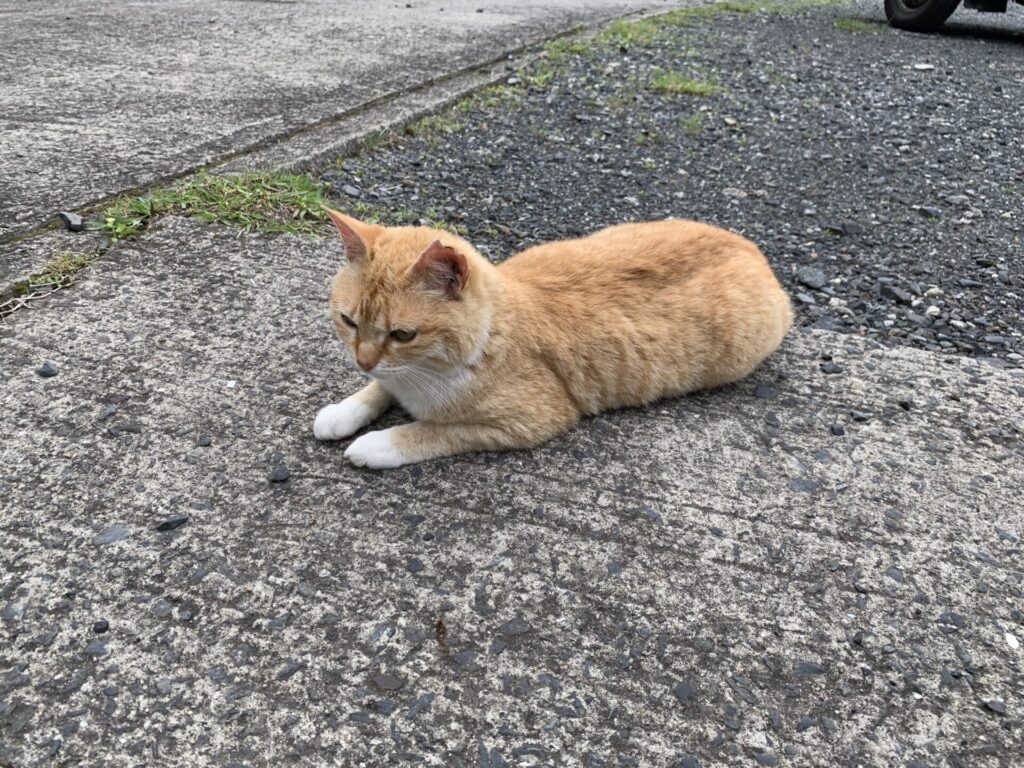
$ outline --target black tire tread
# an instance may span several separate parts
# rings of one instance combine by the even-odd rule
[[[959,4],[961,0],[929,0],[919,8],[911,10],[904,7],[899,0],[884,0],[884,6],[887,19],[892,26],[911,31],[922,32],[932,32],[938,29],[952,14]]]

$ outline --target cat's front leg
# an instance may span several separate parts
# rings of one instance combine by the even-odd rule
[[[383,430],[366,433],[351,443],[343,455],[354,465],[374,469],[387,469],[466,452],[485,450],[499,450],[526,446],[533,442],[518,438],[511,433],[500,428],[491,426],[454,424],[450,425],[417,422]]]
[[[320,440],[337,440],[347,437],[371,423],[393,404],[394,399],[378,382],[373,382],[361,390],[339,403],[331,404],[321,409],[316,416],[313,427],[315,437]]]

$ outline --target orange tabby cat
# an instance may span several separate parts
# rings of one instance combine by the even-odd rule
[[[793,319],[789,301],[757,246],[737,235],[696,222],[670,221],[614,226],[585,238],[532,247],[496,267],[459,236],[425,227],[383,228],[328,210],[344,241],[348,264],[334,277],[329,312],[338,334],[373,381],[358,393],[322,409],[314,421],[314,435],[321,440],[342,439],[367,426],[396,401],[417,420],[413,423],[364,434],[349,445],[344,455],[356,466],[388,468],[464,452],[533,447],[572,427],[583,416],[721,385],[744,377],[779,346]]]

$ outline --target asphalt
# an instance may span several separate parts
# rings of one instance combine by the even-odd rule
[[[311,423],[318,409],[360,386],[324,314],[328,283],[342,256],[337,241],[242,233],[219,225],[170,216],[137,240],[115,244],[73,286],[6,317],[0,329],[0,706],[0,766],[96,765],[585,766],[1015,766],[1024,750],[1024,442],[1024,371],[823,330],[798,329],[750,379],[722,390],[596,417],[537,451],[462,456],[387,472],[358,471],[342,459],[343,445],[316,442]]]
[[[369,104],[504,56],[507,52],[570,29],[633,11],[671,7],[667,0],[552,0],[510,3],[493,0],[367,0],[341,3],[330,0],[146,0],[129,4],[113,0],[38,1],[0,0],[0,136],[0,242],[51,223],[59,210],[77,210],[115,194],[220,161],[359,110]]]
[[[172,217],[134,245],[118,246],[71,291],[10,319],[0,332],[0,409],[9,428],[0,449],[2,686],[2,764],[348,765],[698,765],[840,765],[1003,765],[1022,748],[1021,601],[1024,376],[966,359],[882,346],[830,332],[797,332],[753,378],[726,390],[598,417],[536,451],[465,456],[383,473],[355,470],[342,459],[342,446],[314,441],[310,424],[319,407],[359,387],[323,312],[328,281],[341,256],[337,242],[260,236]]]

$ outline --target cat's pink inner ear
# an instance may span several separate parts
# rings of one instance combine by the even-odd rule
[[[457,296],[465,287],[469,277],[469,265],[464,255],[453,247],[442,244],[439,240],[435,240],[420,256],[412,269],[428,288],[442,291],[452,297]]]
[[[355,264],[369,256],[369,248],[381,228],[373,225],[369,225],[339,212],[323,206],[324,210],[329,216],[338,230],[344,245],[347,259],[351,264]]]

